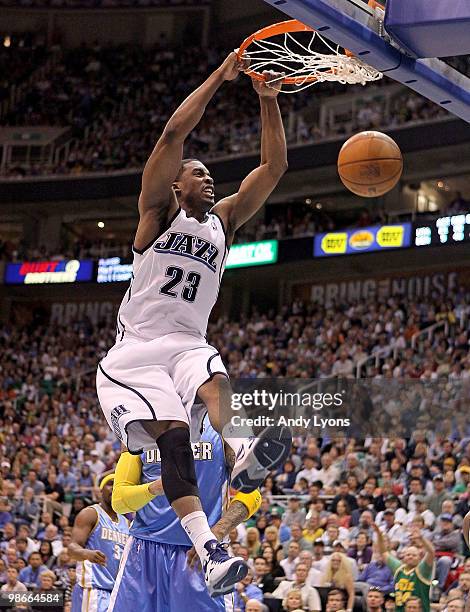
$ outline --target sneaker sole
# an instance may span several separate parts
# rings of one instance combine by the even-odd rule
[[[242,560],[233,564],[229,569],[226,575],[209,590],[211,597],[215,598],[229,593],[234,590],[234,586],[244,578],[245,578],[248,572],[248,567]]]
[[[264,481],[269,472],[280,465],[288,457],[292,444],[292,433],[288,427],[278,426],[266,428],[256,441],[251,451],[242,464],[241,470],[232,478],[231,485],[234,489],[243,493],[249,493],[259,487]]]

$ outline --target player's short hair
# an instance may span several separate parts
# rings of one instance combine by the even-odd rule
[[[195,161],[197,162],[201,161],[195,158],[186,158],[182,160],[181,165],[175,180],[179,180],[187,164],[188,164]]]

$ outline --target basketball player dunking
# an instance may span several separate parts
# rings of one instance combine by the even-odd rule
[[[215,203],[213,179],[205,165],[196,159],[182,160],[184,141],[203,116],[206,106],[223,83],[234,80],[248,66],[232,52],[217,70],[181,104],[169,120],[144,169],[139,204],[140,218],[134,243],[133,279],[119,310],[116,343],[98,366],[97,389],[102,409],[111,428],[133,455],[158,447],[161,459],[161,475],[164,492],[201,559],[209,592],[214,596],[225,594],[247,573],[247,566],[241,558],[231,558],[215,539],[201,505],[190,441],[189,414],[196,397],[206,404],[211,424],[224,438],[235,454],[236,462],[232,472],[232,487],[247,493],[257,488],[269,472],[286,458],[291,444],[290,432],[281,429],[263,432],[258,438],[237,437],[230,425],[230,385],[219,353],[204,340],[209,316],[217,297],[227,255],[236,230],[257,212],[274,189],[287,168],[285,133],[277,100],[282,74],[264,73],[265,81],[254,81],[253,85],[260,98],[262,135],[261,140],[261,164],[244,179],[238,192]]]

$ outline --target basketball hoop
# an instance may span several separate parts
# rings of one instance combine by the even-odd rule
[[[297,93],[319,82],[330,81],[345,84],[362,84],[381,79],[383,74],[356,58],[351,52],[346,50],[342,53],[339,46],[335,47],[317,31],[296,20],[289,20],[265,27],[245,39],[238,51],[238,57],[250,59],[250,67],[244,73],[258,80],[264,80],[262,73],[265,69],[285,73],[284,84],[294,86],[290,89],[283,90],[284,93]],[[320,43],[327,48],[324,54],[313,49],[314,43]],[[303,41],[301,33],[311,34],[310,41]],[[280,37],[280,41],[268,40],[275,37]]]

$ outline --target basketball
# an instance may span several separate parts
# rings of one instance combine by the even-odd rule
[[[383,195],[391,190],[397,183],[401,176],[403,168],[403,160],[401,152],[394,140],[385,134],[375,131],[366,131],[355,135],[346,141],[340,151],[338,158],[338,172],[343,183],[351,192],[363,197],[375,197]]]

